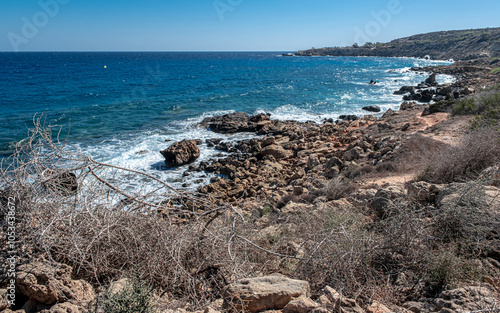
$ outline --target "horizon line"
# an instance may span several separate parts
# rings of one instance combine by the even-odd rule
[[[113,53],[140,52],[163,53],[168,53],[183,52],[194,53],[223,52],[284,52],[295,52],[301,50],[50,50],[28,51],[18,51],[4,50],[0,50],[0,53],[65,53],[69,52],[76,53],[86,52],[99,53]]]

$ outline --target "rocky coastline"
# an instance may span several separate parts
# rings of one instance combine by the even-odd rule
[[[344,116],[338,120],[326,120],[322,123],[273,120],[269,115],[237,113],[207,118],[196,126],[226,135],[242,132],[255,134],[255,138],[229,143],[221,139],[211,139],[206,144],[230,155],[193,164],[200,155],[200,140],[191,138],[175,143],[161,152],[168,168],[190,164],[185,176],[197,171],[216,174],[209,184],[200,187],[197,194],[203,201],[196,202],[181,192],[170,206],[155,205],[154,226],[157,219],[167,221],[173,232],[164,242],[194,233],[196,244],[188,245],[183,273],[172,273],[181,290],[187,287],[176,280],[184,274],[201,300],[196,304],[178,303],[173,292],[155,292],[155,312],[184,313],[198,309],[197,313],[239,312],[314,313],[341,312],[347,313],[434,312],[498,312],[500,305],[500,171],[495,133],[485,145],[470,148],[492,154],[493,164],[474,164],[464,158],[453,161],[453,153],[460,154],[468,144],[479,144],[474,138],[464,141],[469,136],[471,115],[453,115],[440,104],[466,99],[499,82],[499,75],[491,70],[499,64],[496,60],[485,59],[435,67],[410,69],[430,74],[428,79],[417,86],[406,86],[396,91],[403,99],[398,111],[388,110],[380,116]],[[97,286],[78,278],[81,273],[76,262],[70,265],[40,257],[18,266],[15,284],[16,296],[26,302],[15,311],[9,309],[9,289],[0,289],[0,312],[34,312],[55,313],[103,312],[95,303],[119,293],[134,283],[128,277],[117,279],[108,286]],[[259,266],[258,277],[235,279],[236,265],[224,255],[225,264],[211,254],[217,253],[206,228],[210,223],[228,226],[231,232],[224,251],[232,258],[231,243],[234,238],[244,238],[244,244],[256,248],[243,259]],[[467,179],[447,178],[448,172],[427,177],[435,161],[465,167],[466,175],[478,168],[479,174]],[[435,74],[447,74],[456,76],[455,83],[444,85],[437,83]],[[232,219],[216,210],[209,209],[208,204],[218,207],[228,206],[237,212]],[[134,201],[144,205],[144,199],[134,199],[120,205],[104,213],[106,221],[123,206]],[[206,215],[215,212],[214,216],[191,227],[193,214]],[[133,231],[127,228],[119,237],[120,249]],[[145,215],[130,215],[135,228]],[[246,222],[241,229],[235,226],[237,217]],[[190,214],[171,214],[171,207]],[[366,107],[367,112],[377,112],[377,107]],[[128,215],[120,215],[118,221],[125,222]],[[138,231],[143,235],[152,229],[145,228]],[[154,244],[147,243],[147,249],[154,249]],[[113,224],[106,232],[120,226]],[[452,286],[453,279],[461,282]],[[137,304],[137,298],[128,304]]]
[[[468,131],[470,116],[453,116],[449,113],[432,110],[432,103],[463,99],[481,89],[498,83],[498,75],[491,75],[490,61],[458,62],[450,66],[410,69],[430,73],[429,78],[417,86],[406,86],[395,92],[404,98],[398,111],[389,110],[378,118],[374,116],[344,116],[337,121],[327,120],[322,123],[272,120],[268,115],[247,116],[244,112],[207,118],[197,125],[221,134],[233,134],[239,132],[254,132],[258,137],[232,144],[215,139],[207,144],[221,151],[232,153],[228,157],[211,160],[189,168],[188,172],[209,172],[217,175],[210,184],[200,187],[197,191],[221,203],[230,203],[262,229],[267,229],[275,218],[286,219],[288,215],[303,211],[315,211],[325,206],[362,213],[360,217],[372,222],[387,218],[389,204],[398,199],[404,199],[434,210],[443,210],[454,205],[452,199],[458,197],[460,188],[465,188],[465,184],[430,183],[418,180],[419,167],[426,157],[424,150],[431,149],[441,150],[459,143]],[[469,286],[441,293],[435,298],[424,298],[388,307],[375,301],[368,307],[361,308],[354,298],[341,300],[331,297],[338,292],[327,287],[324,295],[313,301],[304,293],[294,300],[278,307],[271,305],[265,309],[284,308],[282,312],[327,312],[329,308],[341,308],[342,312],[465,312],[489,306],[498,308],[500,287],[497,280],[490,281],[478,297],[477,287]],[[481,207],[485,215],[493,214],[495,222],[488,227],[496,227],[500,221],[500,203],[493,199],[500,194],[499,186],[493,183],[480,188],[479,192],[488,194],[490,207]],[[500,269],[496,254],[500,255],[499,240],[488,257],[488,266],[498,273]],[[436,82],[436,73],[454,75],[457,80],[451,84],[441,85]],[[498,181],[500,173],[498,165],[487,174],[490,181]],[[417,145],[426,146],[421,151]],[[253,311],[262,311],[264,307]]]

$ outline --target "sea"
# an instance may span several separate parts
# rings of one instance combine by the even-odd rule
[[[194,189],[210,180],[211,176],[204,173],[186,175],[187,166],[166,169],[160,150],[165,149],[173,142],[185,139],[202,139],[219,138],[230,141],[252,138],[255,134],[220,135],[194,125],[207,117],[235,112],[244,112],[250,114],[269,113],[272,119],[322,122],[326,119],[336,119],[343,114],[365,115],[362,106],[378,104],[383,110],[397,109],[402,101],[401,97],[392,93],[405,85],[414,85],[424,80],[428,74],[409,71],[410,67],[448,64],[450,62],[407,58],[343,57],[303,57],[283,56],[286,52],[38,52],[0,53],[0,159],[7,159],[17,144],[27,136],[34,117],[42,117],[46,125],[60,127],[71,146],[99,161],[148,173],[170,184],[175,188]],[[199,162],[225,155],[202,143]],[[438,74],[437,81],[443,83],[453,82],[453,77]],[[371,79],[378,83],[370,85]]]

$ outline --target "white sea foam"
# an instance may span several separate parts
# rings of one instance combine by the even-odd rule
[[[217,134],[206,129],[193,126],[206,117],[231,113],[234,111],[215,111],[202,114],[198,117],[182,121],[175,121],[161,130],[153,132],[147,131],[128,136],[122,136],[103,141],[99,144],[90,146],[79,146],[83,153],[87,154],[100,161],[126,168],[147,173],[169,184],[175,188],[187,190],[195,190],[201,185],[208,184],[214,174],[199,172],[191,172],[185,174],[190,165],[181,166],[176,168],[167,168],[164,164],[164,157],[158,152],[167,148],[174,142],[186,139],[201,139],[204,143],[199,146],[201,155],[192,165],[197,165],[201,162],[226,155],[228,154],[209,146],[204,142],[208,139],[220,138],[225,142],[233,142],[252,138],[256,135],[252,133],[242,133],[231,135]],[[130,190],[137,191],[144,186],[124,177],[120,182],[121,187]]]

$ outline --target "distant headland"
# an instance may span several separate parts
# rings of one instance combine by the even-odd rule
[[[486,57],[496,57],[500,56],[500,28],[484,28],[482,29],[476,29],[445,31],[435,32],[420,34],[394,40],[387,43],[374,43],[368,42],[361,46],[355,43],[351,46],[345,47],[338,47],[314,48],[296,52],[295,56],[358,56],[393,57],[410,57],[423,58],[428,57],[432,59],[445,60],[453,59],[456,60],[468,60]]]

